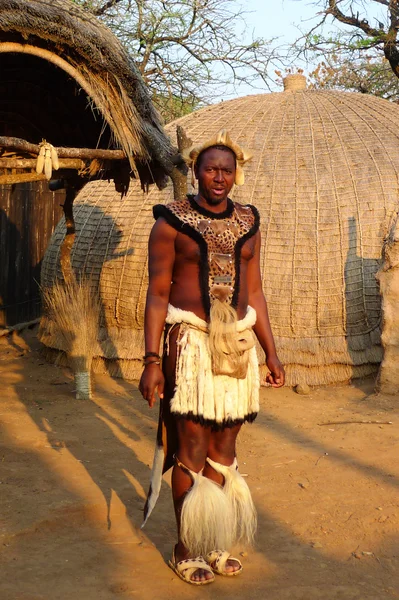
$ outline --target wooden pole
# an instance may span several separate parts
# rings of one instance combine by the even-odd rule
[[[177,166],[173,167],[171,175],[170,174],[172,180],[175,200],[181,201],[185,199],[187,195],[187,174],[188,170],[182,159],[178,169]],[[191,139],[187,137],[185,130],[179,124],[176,129],[178,149],[180,154],[185,150],[191,147],[192,143]]]
[[[76,232],[73,211],[73,203],[78,191],[78,189],[70,182],[66,181],[66,195],[64,203],[62,206],[65,217],[66,227],[66,234],[61,246],[60,253],[60,263],[61,269],[65,283],[70,284],[76,279],[73,270],[71,260],[71,250],[76,236]]]
[[[123,150],[94,149],[84,148],[75,148],[57,147],[56,150],[59,158],[69,158],[92,159],[96,158],[100,159],[119,160],[127,159],[127,157]],[[20,138],[3,136],[0,136],[0,147],[10,150],[26,152],[31,154],[38,155],[40,150],[40,145],[34,144]]]

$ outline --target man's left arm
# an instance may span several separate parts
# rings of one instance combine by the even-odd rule
[[[266,377],[266,381],[274,387],[280,387],[284,385],[285,379],[285,373],[282,365],[278,358],[276,350],[268,313],[267,304],[262,287],[260,268],[260,258],[261,238],[259,230],[255,236],[255,249],[253,257],[248,262],[247,280],[248,290],[248,304],[256,310],[257,318],[256,323],[253,329],[258,340],[266,356],[266,364],[270,372]]]

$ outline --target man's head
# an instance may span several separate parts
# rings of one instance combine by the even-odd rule
[[[191,168],[193,176],[198,169],[198,159],[201,163],[206,150],[213,148],[217,148],[223,151],[230,151],[235,159],[235,174],[234,183],[241,186],[244,182],[244,177],[243,166],[252,156],[244,150],[236,143],[232,140],[227,130],[220,130],[211,138],[204,142],[199,146],[193,147],[184,153],[184,157],[187,163]]]
[[[236,157],[232,150],[224,146],[216,145],[203,150],[198,156],[194,169],[195,175],[198,181],[198,191],[201,197],[206,200],[208,204],[216,206],[227,200],[228,195],[234,184],[236,173]]]

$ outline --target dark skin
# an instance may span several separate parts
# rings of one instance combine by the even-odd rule
[[[149,283],[145,314],[145,340],[146,352],[158,352],[169,303],[176,307],[190,311],[206,321],[206,316],[202,305],[198,277],[200,265],[200,255],[197,243],[186,235],[179,233],[160,217],[153,227],[149,242]],[[274,388],[284,385],[285,373],[277,355],[269,321],[267,306],[262,287],[260,268],[260,255],[261,239],[259,231],[244,243],[241,254],[241,283],[237,309],[239,320],[245,316],[249,304],[257,311],[257,319],[254,331],[266,357],[266,364],[270,372],[265,380]],[[223,477],[205,462],[207,457],[224,465],[231,465],[235,457],[236,438],[240,429],[240,425],[217,432],[188,420],[180,418],[177,422],[179,460],[194,472],[204,469],[204,475],[223,485]],[[233,186],[235,177],[235,156],[231,151],[209,148],[202,153],[195,169],[199,190],[194,200],[201,206],[215,213],[226,211],[228,195]],[[146,366],[140,381],[139,389],[151,408],[154,406],[156,393],[163,398],[165,382],[164,374],[154,358],[154,363]],[[181,469],[175,466],[172,475],[172,488],[178,532],[180,528],[180,511],[184,497],[192,484],[191,478]],[[175,550],[176,561],[190,557],[179,537]],[[199,581],[211,578],[211,574],[201,568],[192,574],[192,580]],[[237,561],[229,560],[226,564],[226,571],[233,571],[239,568]],[[169,373],[167,364],[165,374],[173,380],[173,373]]]

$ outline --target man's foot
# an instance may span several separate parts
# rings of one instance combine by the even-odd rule
[[[234,576],[239,574],[243,569],[241,562],[237,559],[231,556],[228,551],[214,550],[206,555],[205,559],[207,563],[211,568],[214,573],[225,576]]]
[[[169,565],[172,569],[182,580],[194,585],[204,585],[213,582],[215,578],[214,574],[206,562],[201,556],[193,558],[188,556],[187,552],[179,554],[177,553],[177,545],[174,549],[171,561],[169,561]]]

